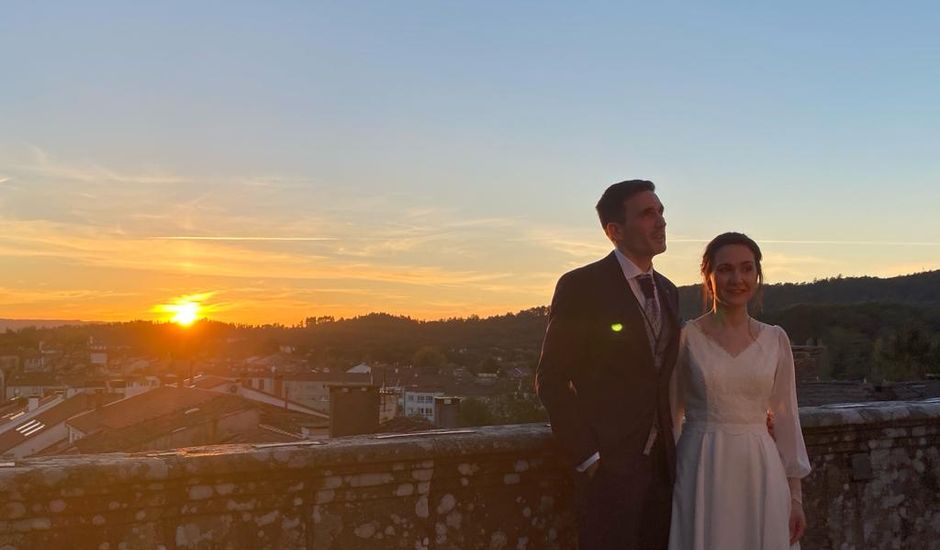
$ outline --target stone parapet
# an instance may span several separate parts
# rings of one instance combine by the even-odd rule
[[[362,436],[290,445],[246,445],[207,447],[157,453],[86,455],[27,460],[0,469],[0,549],[83,548],[95,549],[214,548],[330,549],[363,548],[570,548],[573,544],[567,480],[549,443],[551,434],[543,424],[431,432],[419,435]]]
[[[511,549],[574,548],[575,538],[569,478],[554,450],[550,430],[543,423],[394,435],[362,436],[284,445],[239,445],[184,449],[170,452],[71,456],[24,460],[0,466],[0,550],[77,549],[353,549],[368,548]],[[896,548],[940,549],[940,401],[805,408],[800,412],[814,471],[805,482],[806,509],[811,527],[803,543],[803,550]]]
[[[814,470],[808,479],[804,480],[805,508],[811,527],[802,546],[806,549],[868,550],[873,549],[940,549],[940,399],[910,402],[885,402],[801,408],[801,420],[809,454]]]

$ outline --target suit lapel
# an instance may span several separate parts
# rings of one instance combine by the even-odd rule
[[[640,310],[640,305],[637,301],[618,261],[613,251],[605,260],[605,265],[610,287],[610,294],[612,299],[617,306],[617,309],[623,313],[628,326],[632,326],[636,323],[642,323],[643,319]]]
[[[629,327],[630,333],[635,342],[635,349],[641,349],[647,351],[641,360],[651,368],[655,368],[653,353],[649,345],[649,340],[646,332],[645,319],[641,311],[641,307],[624,275],[622,268],[613,251],[605,260],[605,268],[610,286],[609,294],[616,305],[617,310],[621,313],[625,327]]]

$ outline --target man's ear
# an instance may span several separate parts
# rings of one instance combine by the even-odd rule
[[[621,225],[615,222],[608,222],[604,228],[606,234],[610,240],[616,243],[621,240],[622,229]]]

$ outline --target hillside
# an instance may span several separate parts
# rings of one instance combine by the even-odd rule
[[[188,331],[184,343],[176,326],[141,321],[112,324],[91,324],[22,330],[0,334],[0,353],[37,348],[39,340],[59,349],[80,349],[89,338],[125,353],[164,356],[183,344],[189,353],[234,360],[277,352],[281,346],[290,345],[313,366],[343,366],[362,361],[409,364],[420,359],[473,368],[494,363],[534,367],[547,321],[547,307],[538,307],[516,313],[485,318],[471,317],[426,322],[379,312],[350,319],[310,318],[303,327],[266,326],[252,327],[204,321]],[[785,327],[795,344],[822,343],[829,349],[830,369],[822,375],[843,379],[919,379],[930,373],[940,373],[940,270],[899,277],[882,279],[871,277],[828,279],[811,283],[769,285],[765,290],[763,310],[754,313],[759,319]],[[685,320],[699,316],[702,309],[698,286],[680,288],[681,311]],[[49,325],[65,323],[48,320]]]

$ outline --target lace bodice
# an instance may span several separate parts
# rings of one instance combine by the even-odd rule
[[[811,471],[800,427],[796,396],[793,358],[788,337],[782,328],[760,323],[760,330],[751,344],[737,355],[732,355],[708,336],[693,321],[686,324],[682,332],[679,355],[673,379],[673,404],[677,438],[683,429],[703,429],[739,433],[752,431],[766,432],[767,411],[773,411],[775,437],[788,477],[803,477]]]

